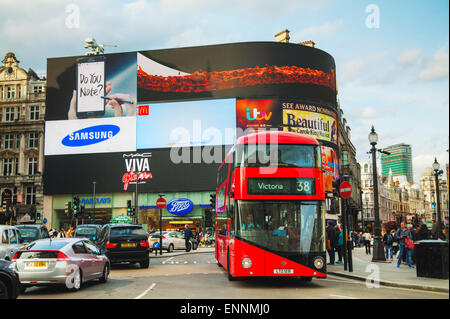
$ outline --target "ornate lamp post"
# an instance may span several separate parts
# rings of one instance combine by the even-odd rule
[[[374,241],[373,254],[372,261],[385,261],[384,249],[381,236],[381,227],[379,217],[378,187],[376,155],[377,150],[375,146],[378,140],[378,135],[375,131],[374,127],[372,124],[371,132],[368,137],[369,141],[372,146],[370,152],[372,155],[373,177],[374,199],[374,211],[375,215],[374,236]],[[386,154],[387,152],[382,151]]]
[[[435,177],[436,195],[436,199],[437,217],[437,221],[436,236],[438,239],[441,233],[441,220],[440,199],[439,180],[439,176],[443,174],[443,172],[440,168],[440,164],[438,163],[436,157],[435,160],[432,166],[434,173]]]

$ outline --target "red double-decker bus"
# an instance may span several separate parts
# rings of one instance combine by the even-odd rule
[[[226,269],[229,280],[247,277],[298,277],[304,280],[310,280],[314,277],[326,277],[325,218],[325,198],[320,146],[316,139],[295,133],[278,131],[272,132],[265,131],[240,137],[225,158],[218,171],[216,196],[215,253],[218,264]]]

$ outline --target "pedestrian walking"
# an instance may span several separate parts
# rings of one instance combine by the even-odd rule
[[[366,254],[371,254],[371,242],[372,236],[367,229],[366,229],[364,234],[362,235],[364,239],[364,243],[366,252]]]
[[[385,256],[386,260],[393,260],[393,250],[394,236],[390,233],[388,232],[384,229],[383,241],[385,249]],[[390,255],[390,259],[389,257]]]
[[[392,236],[394,241],[393,242],[392,247],[393,255],[396,255],[399,250],[399,245],[398,241],[395,236],[396,230],[394,229],[392,229],[390,233]]]
[[[335,263],[335,251],[337,242],[336,238],[336,234],[333,225],[332,221],[328,221],[328,225],[326,229],[327,251],[328,252],[330,261],[329,264],[332,265]]]
[[[343,248],[343,232],[339,225],[336,225],[335,228],[335,232],[337,239],[337,243],[336,250],[338,254],[338,261],[335,263],[339,264],[342,264]]]
[[[402,222],[400,227],[396,232],[395,236],[398,241],[399,245],[399,252],[397,264],[397,267],[400,267],[402,261],[402,257],[405,252],[406,252],[407,256],[406,261],[408,265],[411,269],[415,267],[411,264],[411,257],[410,259],[411,249],[406,249],[406,243],[408,243],[408,247],[410,247],[411,233],[406,227],[404,222]]]
[[[192,237],[192,233],[187,224],[185,226],[185,230],[184,235],[186,251],[189,252],[191,248],[190,238]]]

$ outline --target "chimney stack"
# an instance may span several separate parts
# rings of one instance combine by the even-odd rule
[[[314,42],[311,40],[307,41],[305,41],[298,43],[301,45],[312,47],[315,47],[315,42]]]
[[[276,42],[280,42],[289,43],[289,38],[290,40],[289,33],[290,31],[286,29],[286,30],[283,31],[275,35],[275,40]]]

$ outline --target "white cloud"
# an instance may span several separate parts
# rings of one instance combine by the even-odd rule
[[[361,110],[361,117],[367,119],[371,119],[375,117],[377,113],[377,110],[375,108],[371,107],[367,106],[369,107],[363,107]]]
[[[421,58],[422,54],[422,50],[415,48],[417,49],[406,49],[400,53],[400,54],[397,58],[397,62],[401,65],[410,65],[414,64]]]
[[[441,48],[429,59],[421,73],[419,75],[420,80],[425,81],[429,81],[436,80],[444,78],[448,78],[449,72],[449,56],[448,52],[444,52],[444,48]]]
[[[420,179],[425,168],[431,168],[435,158],[437,158],[437,160],[440,164],[441,169],[445,172],[445,164],[449,163],[449,154],[446,152],[442,152],[438,154],[424,154],[413,157],[413,166],[414,176],[415,182],[419,182]],[[441,176],[445,179],[447,177]]]
[[[300,30],[300,31],[292,34],[291,36],[292,42],[298,42],[310,40],[314,41],[318,39],[324,38],[332,35],[337,32],[344,23],[342,19],[339,20],[328,22],[318,26],[314,26]]]

